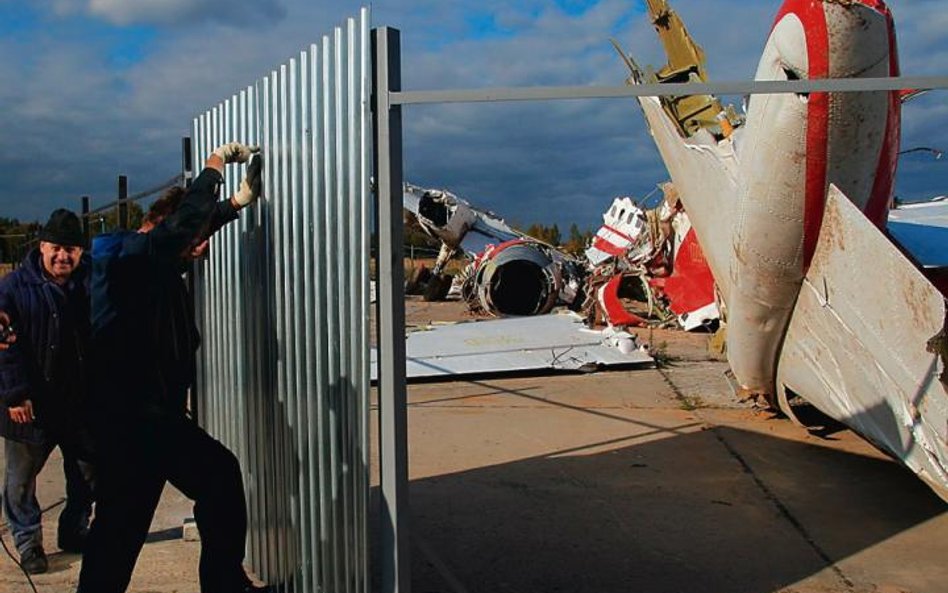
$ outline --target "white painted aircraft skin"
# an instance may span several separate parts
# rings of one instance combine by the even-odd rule
[[[825,413],[841,421],[910,468],[948,502],[948,393],[945,381],[945,358],[931,347],[933,338],[946,330],[946,302],[944,296],[836,187],[832,185],[817,246],[791,319],[778,366],[779,399],[788,412],[785,387],[802,396]]]
[[[703,247],[727,309],[729,362],[740,384],[750,393],[764,394],[791,416],[789,390],[841,421],[902,462],[948,501],[948,393],[944,345],[948,331],[945,298],[880,230],[886,223],[899,147],[900,103],[897,91],[855,94],[755,95],[749,103],[746,122],[722,141],[703,130],[685,139],[656,98],[639,99],[649,126]],[[899,76],[893,19],[881,0],[787,0],[780,9],[758,68],[757,79]]]
[[[816,93],[810,96],[791,94],[754,95],[748,107],[746,123],[722,141],[703,130],[685,139],[654,97],[639,99],[652,133],[698,235],[728,310],[728,360],[742,388],[748,393],[773,395],[780,347],[818,235],[828,185],[832,182],[843,188],[857,206],[881,224],[892,185],[894,158],[898,150],[898,94],[880,92],[855,95]],[[868,4],[788,0],[781,8],[763,52],[756,76],[757,80],[884,76],[898,73],[891,17],[881,2],[867,0]]]

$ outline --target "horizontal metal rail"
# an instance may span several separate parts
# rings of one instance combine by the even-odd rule
[[[401,91],[389,93],[389,103],[394,105],[557,100],[598,99],[658,96],[775,94],[782,93],[849,92],[923,90],[948,89],[948,76],[927,77],[865,78],[823,79],[784,81],[750,81],[707,83],[655,83],[618,86],[571,86]]]
[[[82,214],[82,216],[87,217],[101,213],[112,209],[124,201],[126,203],[138,201],[150,196],[158,193],[173,186],[181,184],[184,179],[184,174],[178,174],[163,183],[129,196],[123,200],[117,199],[113,201]]]

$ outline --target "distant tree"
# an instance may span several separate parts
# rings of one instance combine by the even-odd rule
[[[7,263],[16,263],[23,259],[29,249],[33,246],[35,237],[41,227],[40,222],[22,222],[14,218],[1,217],[0,222],[0,262]]]
[[[586,238],[576,223],[571,223],[569,230],[569,236],[563,247],[565,251],[573,255],[581,255],[586,247]]]
[[[543,241],[544,231],[543,227],[536,223],[529,225],[524,233],[536,239]]]
[[[103,213],[101,221],[93,215],[93,219],[90,223],[90,234],[94,236],[103,232],[109,232],[119,229],[118,207],[113,207]],[[136,202],[128,202],[128,229],[133,230],[137,229],[141,226],[144,215],[144,209]]]
[[[559,246],[561,239],[561,232],[556,224],[550,227],[538,223],[534,223],[528,227],[524,234],[526,234],[545,243],[555,246]]]

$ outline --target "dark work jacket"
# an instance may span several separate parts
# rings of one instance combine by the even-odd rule
[[[16,441],[43,444],[51,438],[58,442],[66,432],[78,428],[87,388],[86,358],[89,344],[89,283],[90,257],[85,253],[65,285],[61,287],[44,275],[39,249],[33,249],[26,257],[20,267],[0,280],[0,311],[8,312],[17,335],[17,341],[8,349],[0,353],[0,435]],[[32,400],[36,421],[28,424],[16,424],[9,417],[8,408],[21,405],[26,399]]]
[[[196,178],[178,209],[148,233],[123,232],[97,236],[93,243],[92,302],[92,350],[94,369],[91,412],[94,425],[107,428],[112,421],[133,421],[147,417],[182,416],[186,411],[187,391],[195,377],[195,353],[199,344],[199,334],[194,321],[193,306],[182,275],[186,268],[186,261],[181,254],[238,216],[229,201],[216,201],[222,177],[216,170],[207,168]]]

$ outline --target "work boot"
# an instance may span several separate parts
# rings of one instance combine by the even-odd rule
[[[46,555],[41,547],[34,547],[21,554],[20,563],[21,568],[28,574],[39,574],[47,572],[48,568],[48,561]]]

